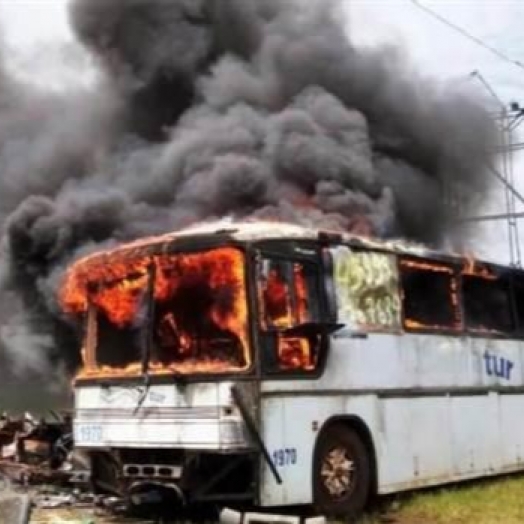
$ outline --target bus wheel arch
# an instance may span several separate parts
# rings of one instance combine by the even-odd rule
[[[334,517],[357,517],[376,493],[378,484],[375,447],[373,441],[372,435],[367,425],[357,416],[334,416],[325,421],[318,434],[314,448],[312,470],[312,488],[314,505],[327,516]],[[330,471],[336,468],[332,464],[326,470],[326,464],[332,460],[339,463],[343,471],[343,465],[350,463],[346,482],[350,483],[347,493],[334,493],[330,488],[331,494],[327,490],[329,486],[326,482]],[[340,480],[336,480],[336,485],[340,485]]]

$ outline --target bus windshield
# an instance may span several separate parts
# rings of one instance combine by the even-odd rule
[[[141,374],[146,368],[149,374],[163,374],[220,373],[246,371],[250,366],[247,331],[247,307],[244,277],[244,254],[236,248],[224,247],[205,251],[154,256],[146,260],[138,260],[126,265],[126,269],[122,277],[111,280],[103,279],[90,283],[88,325],[85,353],[91,353],[91,358],[86,357],[84,374],[90,376],[125,376]]]

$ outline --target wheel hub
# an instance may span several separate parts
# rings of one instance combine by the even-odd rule
[[[354,462],[349,455],[348,450],[342,447],[335,447],[326,454],[322,463],[321,472],[322,480],[325,488],[331,496],[339,498],[344,497],[353,490],[354,480]]]

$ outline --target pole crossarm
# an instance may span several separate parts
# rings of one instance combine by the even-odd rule
[[[524,210],[523,212],[511,213],[492,214],[488,215],[482,215],[470,217],[466,217],[459,220],[462,222],[473,222],[490,221],[512,219],[519,219],[524,218]]]
[[[489,167],[491,173],[510,191],[520,202],[524,204],[524,197],[504,176],[494,167],[491,164]]]

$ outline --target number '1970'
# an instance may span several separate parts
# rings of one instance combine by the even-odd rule
[[[103,434],[102,427],[98,425],[80,425],[77,429],[77,439],[84,442],[91,443],[98,443],[102,441]]]
[[[272,456],[273,462],[277,467],[292,465],[296,464],[297,460],[297,452],[295,448],[284,448],[282,449],[278,449],[274,451]]]

